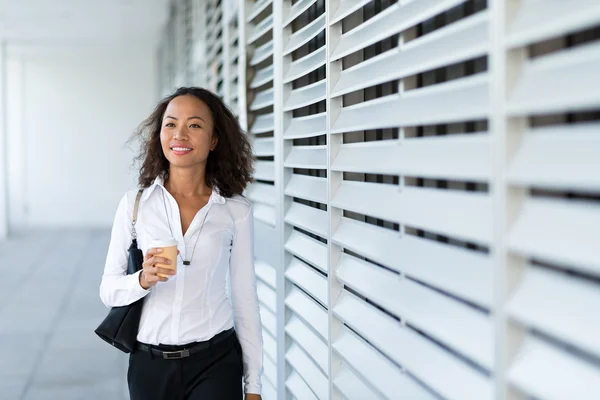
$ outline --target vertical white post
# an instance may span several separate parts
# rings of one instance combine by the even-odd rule
[[[342,210],[336,208],[332,210],[332,200],[343,179],[343,173],[338,171],[332,171],[331,166],[342,145],[343,134],[331,135],[330,130],[341,110],[342,104],[342,98],[331,99],[332,83],[337,82],[342,69],[342,60],[331,62],[330,57],[333,48],[332,43],[337,43],[342,34],[342,23],[337,24],[333,27],[329,24],[334,12],[340,4],[339,0],[328,0],[325,7],[326,21],[326,105],[327,112],[326,121],[327,155],[327,170],[328,190],[327,195],[328,231],[328,314],[329,323],[328,336],[329,360],[329,398],[334,400],[341,399],[341,394],[334,388],[333,381],[339,372],[341,362],[338,356],[333,352],[333,344],[340,331],[341,323],[333,314],[336,302],[342,290],[341,284],[336,277],[336,268],[342,253],[341,247],[332,243],[331,238],[342,217]]]
[[[274,77],[273,81],[274,97],[273,113],[274,119],[274,130],[275,152],[274,158],[275,168],[275,185],[277,198],[276,205],[276,225],[279,241],[277,248],[279,252],[279,263],[276,273],[277,327],[277,399],[288,399],[285,383],[287,376],[287,371],[285,357],[287,346],[285,327],[287,319],[285,309],[285,299],[287,292],[287,288],[285,276],[285,269],[290,259],[284,247],[286,240],[290,233],[290,228],[284,221],[285,212],[289,207],[289,201],[284,193],[285,184],[289,178],[289,171],[284,170],[283,163],[286,152],[286,144],[283,136],[285,123],[283,109],[284,92],[283,81],[283,13],[287,2],[273,0],[272,6],[273,16],[273,29],[272,33],[273,41],[273,59]]]
[[[7,49],[6,41],[2,40],[0,43],[0,241],[8,236],[8,172],[7,125],[7,65]]]
[[[226,104],[231,107],[231,100],[232,102],[230,86],[230,78],[232,70],[231,61],[233,52],[231,50],[231,39],[230,22],[234,11],[230,5],[231,1],[222,1],[220,6],[222,10],[222,15],[221,24],[222,34],[221,39],[223,47],[222,53],[223,61],[222,73],[223,75],[223,98]]]
[[[505,81],[506,69],[506,59],[504,49],[504,24],[505,4],[500,1],[492,1],[489,6],[490,18],[490,47],[489,60],[490,92],[490,121],[489,125],[491,137],[492,167],[493,176],[490,185],[490,189],[494,204],[494,228],[493,243],[490,249],[490,253],[493,258],[494,274],[494,303],[493,312],[495,324],[495,359],[494,370],[495,400],[506,400],[506,371],[507,367],[506,346],[506,319],[503,309],[505,303],[506,287],[506,250],[504,236],[506,229],[506,190],[504,178],[505,160],[505,138],[506,126],[505,111],[506,85]]]
[[[247,50],[246,43],[248,35],[247,34],[247,25],[246,18],[248,6],[247,0],[238,0],[238,14],[237,12],[238,23],[238,96],[239,116],[238,116],[241,127],[246,131],[250,128],[248,126],[247,105]]]

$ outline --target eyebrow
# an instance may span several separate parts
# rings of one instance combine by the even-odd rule
[[[203,121],[203,122],[207,122],[204,119],[198,116],[192,116],[188,118],[188,121],[192,119],[199,119]],[[171,116],[166,116],[165,119],[169,118],[171,119],[178,120],[178,118]]]

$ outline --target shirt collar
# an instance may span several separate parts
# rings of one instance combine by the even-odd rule
[[[141,201],[145,201],[158,186],[165,190],[163,177],[157,176],[153,182],[149,187],[145,189]],[[213,188],[211,195],[209,199],[209,203],[225,204],[226,200],[223,196],[219,193],[218,188],[214,187]]]

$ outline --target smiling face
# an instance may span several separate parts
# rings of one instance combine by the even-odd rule
[[[196,167],[200,165],[205,165],[210,151],[216,147],[218,139],[213,133],[213,119],[211,110],[204,102],[192,95],[183,95],[175,98],[169,103],[163,116],[160,137],[163,153],[172,166],[183,168]]]

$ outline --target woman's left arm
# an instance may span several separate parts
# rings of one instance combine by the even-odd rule
[[[235,328],[238,335],[243,352],[244,375],[245,389],[246,394],[261,394],[261,379],[263,371],[263,354],[262,327],[260,317],[254,263],[254,226],[252,205],[250,205],[248,214],[235,222],[236,228],[232,243],[230,263],[231,293],[234,314]]]

